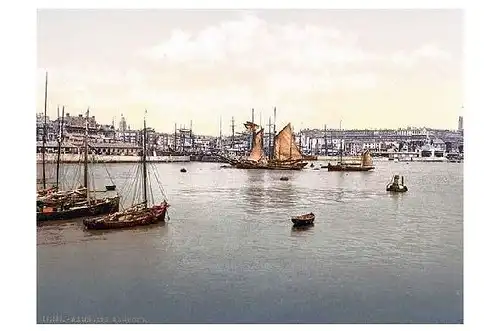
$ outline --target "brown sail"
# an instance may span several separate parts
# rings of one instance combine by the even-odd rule
[[[290,123],[283,128],[275,138],[274,159],[280,161],[295,161],[302,160],[303,157],[295,141],[291,127]]]
[[[368,167],[372,167],[373,165],[373,160],[371,156],[369,151],[368,150],[363,153],[362,158],[361,166]]]
[[[253,147],[247,160],[249,161],[260,162],[264,160],[265,158],[265,154],[263,148],[263,135],[264,129],[262,129],[254,135],[253,140]]]

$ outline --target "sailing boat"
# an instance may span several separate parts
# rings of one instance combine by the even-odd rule
[[[342,138],[339,147],[339,161],[333,165],[329,163],[327,167],[328,171],[367,171],[372,170],[376,167],[373,166],[373,161],[370,154],[369,150],[367,150],[362,153],[360,162],[345,162],[342,160],[343,148],[343,140]],[[341,123],[340,126],[341,129]]]
[[[264,129],[260,129],[256,134],[254,130],[252,133],[252,148],[249,155],[245,160],[239,161],[234,161],[230,163],[237,168],[248,169],[253,169],[266,168],[268,160],[264,152],[263,145],[263,135]]]
[[[120,212],[116,212],[110,215],[102,217],[86,219],[82,222],[87,229],[110,229],[127,228],[139,226],[142,226],[164,222],[166,213],[169,206],[165,199],[159,205],[155,205],[148,207],[147,180],[148,180],[147,172],[146,153],[147,155],[146,143],[147,139],[146,126],[146,121],[144,118],[143,143],[142,157],[143,201],[140,203],[132,206]]]
[[[37,199],[37,222],[56,220],[64,220],[78,218],[88,216],[95,216],[114,212],[118,211],[120,196],[100,198],[91,197],[89,188],[88,169],[88,123],[89,111],[87,108],[86,117],[86,124],[84,146],[84,186],[76,190],[57,192],[50,193]]]
[[[48,73],[46,72],[45,78],[44,109],[44,122],[43,126],[42,145],[42,180],[43,188],[37,191],[37,196],[44,196],[56,190],[54,186],[47,188],[46,177],[46,165],[45,158],[46,148],[47,126],[46,120],[47,116],[47,103]]]
[[[278,133],[274,140],[273,158],[268,161],[268,169],[285,170],[301,170],[309,163],[304,161],[303,156],[295,141],[290,122]]]
[[[278,134],[274,139],[274,147],[272,151],[270,151],[270,158],[266,157],[263,146],[263,136],[264,130],[262,129],[257,132],[253,131],[253,145],[249,155],[246,160],[234,162],[236,161],[230,162],[235,168],[250,169],[288,170],[302,170],[308,163],[303,161],[302,153],[294,140],[290,122]],[[251,128],[253,129],[257,126]]]

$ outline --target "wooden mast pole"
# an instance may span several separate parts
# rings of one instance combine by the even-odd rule
[[[89,125],[88,121],[89,115],[89,107],[86,112],[85,129],[84,150],[84,187],[86,188],[87,202],[89,205],[90,203],[90,195],[89,191],[88,174],[88,129]]]
[[[42,172],[43,188],[45,191],[46,187],[46,176],[45,159],[46,145],[47,125],[46,121],[47,115],[47,94],[48,76],[48,72],[46,72],[45,81],[45,92],[44,113],[44,124],[43,128],[42,147]]]
[[[146,142],[147,138],[146,125],[146,116],[144,116],[143,140],[143,153],[142,157],[143,177],[143,198],[145,206],[147,207],[147,179],[146,158]],[[147,114],[147,110],[146,109],[145,114],[146,115]]]
[[[59,191],[59,181],[60,161],[61,150],[62,138],[62,122],[59,111],[59,107],[57,108],[58,120],[58,130],[59,128],[58,147],[57,161],[56,170],[56,190]],[[64,115],[64,106],[62,112]]]

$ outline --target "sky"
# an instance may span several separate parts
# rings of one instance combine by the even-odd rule
[[[303,128],[338,128],[342,120],[342,128],[395,128],[411,126],[450,129],[457,129],[458,117],[463,115],[463,9],[318,10],[184,10],[170,9],[148,10],[100,10],[43,9],[37,13],[37,112],[43,112],[45,75],[48,71],[48,116],[56,118],[58,105],[72,115],[83,113],[88,107],[99,123],[117,125],[122,113],[131,127],[140,129],[146,108],[148,125],[160,132],[173,132],[175,125],[189,127],[191,120],[194,133],[218,135],[221,120],[223,134],[229,134],[232,116],[238,133],[243,131],[243,122],[251,119],[251,109],[255,108],[255,122],[265,125],[273,114],[273,107],[277,108],[277,129],[291,122],[295,130]]]

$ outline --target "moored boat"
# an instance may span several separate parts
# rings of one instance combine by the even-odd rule
[[[142,198],[142,202],[133,205],[127,208],[122,211],[101,217],[85,219],[83,223],[86,228],[94,230],[99,229],[115,229],[149,225],[164,222],[168,207],[171,206],[167,203],[165,195],[164,195],[164,199],[160,204],[148,206],[149,199],[153,200],[153,196],[148,198],[148,189],[147,185],[148,181],[147,160],[146,162],[147,154],[146,142],[148,142],[146,128],[146,120],[144,119],[142,159],[142,190],[143,194]],[[160,190],[164,193],[160,185]]]
[[[95,195],[95,190],[91,191],[89,187],[88,154],[88,122],[89,110],[86,111],[86,124],[84,144],[84,171],[83,186],[74,190],[58,191],[53,191],[37,198],[37,211],[36,216],[37,224],[41,222],[56,220],[69,220],[84,217],[95,216],[112,213],[118,211],[120,198],[119,196],[98,198]]]
[[[163,201],[161,204],[150,207],[149,208],[144,204],[137,205],[121,212],[118,212],[98,218],[85,219],[83,223],[86,228],[96,230],[127,228],[132,227],[149,225],[164,222],[166,213],[169,206],[167,202]]]
[[[291,221],[293,222],[294,226],[306,226],[314,224],[315,216],[313,213],[309,213],[303,215],[291,217]]]
[[[358,163],[346,163],[341,161],[336,164],[332,165],[333,164],[328,164],[327,169],[328,167],[328,171],[369,171],[375,169],[373,165],[373,161],[370,155],[370,151],[366,151],[362,154],[361,161]]]
[[[85,217],[89,217],[113,213],[119,211],[119,196],[100,199],[94,199],[89,203],[85,201],[74,203],[69,206],[46,207],[40,206],[37,215],[37,222],[60,220],[67,220]]]

